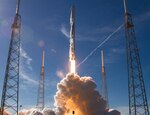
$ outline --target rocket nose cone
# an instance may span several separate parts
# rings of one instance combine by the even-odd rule
[[[74,6],[72,4],[71,9],[70,18],[74,18]]]

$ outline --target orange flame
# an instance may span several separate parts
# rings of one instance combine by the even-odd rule
[[[77,106],[72,99],[69,99],[66,103],[65,107],[66,107],[68,111],[65,112],[65,115],[73,115],[73,110],[75,114],[76,115],[84,115],[80,109],[80,106]]]

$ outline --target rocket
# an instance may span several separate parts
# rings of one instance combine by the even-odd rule
[[[69,57],[70,62],[71,60],[75,60],[76,59],[75,52],[75,23],[74,10],[74,6],[71,7],[70,21],[70,44]]]
[[[125,13],[128,13],[127,8],[127,1],[126,0],[122,0],[124,1],[124,7]]]
[[[16,13],[17,14],[19,14],[20,6],[20,0],[17,0]]]

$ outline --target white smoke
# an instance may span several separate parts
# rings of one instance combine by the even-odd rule
[[[3,115],[12,115],[9,111],[5,110],[3,111]],[[2,110],[0,107],[0,115]]]
[[[75,114],[76,115],[104,115],[104,114],[106,107],[106,103],[96,89],[96,85],[92,78],[90,77],[81,77],[75,74],[67,74],[65,78],[60,81],[57,86],[57,91],[55,97],[54,95],[55,100],[55,104],[54,104],[56,108],[52,110],[53,109],[45,109],[42,111],[36,110],[38,109],[23,110],[19,112],[19,115],[72,115],[73,111]]]
[[[39,110],[35,108],[31,108],[33,109],[27,109],[29,110],[25,109],[21,110],[19,113],[19,115],[56,115],[54,111],[50,109],[45,109],[42,111]]]
[[[66,114],[71,114],[73,110],[74,111],[80,115],[80,114],[83,115],[91,113],[91,115],[95,115],[100,114],[105,111],[106,104],[105,102],[96,90],[96,85],[94,81],[93,81],[91,77],[79,77],[78,75],[68,74],[58,85],[57,87],[58,91],[56,92],[55,101],[55,106],[59,107],[59,110],[62,110],[62,113],[60,112],[61,115]]]

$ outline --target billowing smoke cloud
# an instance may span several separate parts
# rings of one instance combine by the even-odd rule
[[[55,106],[59,107],[59,111],[61,109],[60,115],[71,115],[74,110],[77,115],[84,115],[88,114],[95,115],[102,114],[104,111],[106,106],[105,102],[96,90],[96,85],[94,81],[93,81],[91,77],[80,77],[77,75],[69,74],[58,84],[57,88],[58,90],[55,97]]]
[[[81,77],[77,75],[72,74],[68,74],[65,78],[60,81],[57,86],[57,91],[55,97],[55,104],[54,104],[56,108],[54,110],[48,109],[44,109],[43,111],[39,111],[35,109],[26,110],[22,110],[19,114],[20,115],[72,115],[73,113],[76,115],[104,115],[105,110],[106,106],[106,102],[103,100],[101,96],[96,89],[96,85],[92,78],[90,77]]]
[[[3,115],[11,115],[11,113],[6,110],[4,110],[3,113]],[[2,111],[2,110],[0,107],[0,115]]]

